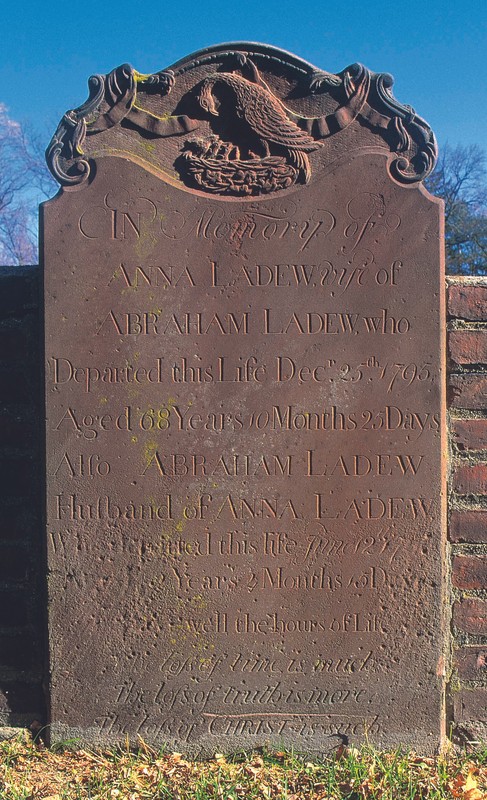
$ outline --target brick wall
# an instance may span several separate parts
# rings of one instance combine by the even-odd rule
[[[37,267],[0,268],[0,485],[2,489],[0,497],[0,725],[29,725],[44,718],[43,683],[45,652],[42,539],[42,434],[43,422],[41,373],[42,353],[39,326],[39,271]],[[449,279],[448,284],[449,377],[448,382],[450,441],[449,501],[449,537],[451,556],[452,635],[451,639],[452,659],[449,687],[449,727],[453,727],[457,741],[487,741],[487,279]]]
[[[448,392],[450,443],[449,500],[449,539],[451,551],[451,576],[453,605],[452,638],[453,669],[449,691],[450,710],[459,740],[487,741],[487,279],[451,279],[448,288],[448,341],[449,369]]]
[[[42,508],[41,460],[43,416],[42,408],[40,328],[39,321],[39,267],[0,268],[0,726],[27,725],[44,718],[44,705],[42,687],[44,656],[44,604],[42,600]]]

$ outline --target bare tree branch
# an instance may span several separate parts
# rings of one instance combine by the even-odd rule
[[[53,193],[55,185],[45,165],[44,157],[38,137],[28,130],[25,126],[10,118],[7,108],[0,102],[0,263],[15,265],[20,264],[36,263],[38,259],[37,248],[37,204]]]
[[[452,274],[487,274],[487,164],[485,152],[477,145],[451,147],[447,144],[442,151],[436,169],[426,182],[427,187],[431,193],[441,197],[445,203],[445,235],[448,272]]]

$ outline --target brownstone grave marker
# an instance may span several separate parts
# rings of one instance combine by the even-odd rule
[[[442,738],[443,637],[442,606],[442,310],[440,207],[419,185],[436,160],[434,136],[424,121],[392,98],[392,80],[355,64],[337,75],[321,72],[288,53],[260,45],[242,44],[208,48],[155,75],[143,76],[127,65],[91,80],[87,104],[65,115],[48,149],[48,162],[64,190],[42,209],[46,291],[47,529],[49,571],[50,705],[52,736],[98,743],[143,739],[192,752],[250,747],[268,742],[319,751],[344,740],[394,746],[400,742],[431,751]]]

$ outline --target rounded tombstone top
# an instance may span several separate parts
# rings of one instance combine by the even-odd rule
[[[336,74],[322,71],[294,55],[276,47],[248,42],[234,42],[205,48],[182,59],[166,69],[145,76],[126,63],[106,75],[90,76],[88,101],[64,115],[45,154],[52,174],[64,186],[80,186],[93,176],[93,163],[99,158],[116,154],[134,161],[160,177],[187,189],[230,199],[255,198],[311,182],[333,163],[358,151],[381,151],[389,154],[388,171],[395,180],[404,184],[418,184],[433,170],[438,151],[434,135],[427,123],[409,106],[400,104],[392,95],[393,77],[387,73],[375,73],[356,62]]]

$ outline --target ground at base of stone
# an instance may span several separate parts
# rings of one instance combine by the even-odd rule
[[[281,751],[264,749],[254,753],[238,753],[228,757],[218,753],[209,761],[188,760],[181,753],[157,752],[142,742],[137,752],[122,748],[98,751],[72,750],[76,742],[65,742],[62,746],[47,748],[39,738],[35,741],[28,732],[20,731],[0,742],[0,797],[6,800],[159,800],[202,800],[208,798],[231,800],[242,798],[258,800],[373,800],[380,798],[399,800],[485,800],[487,796],[487,745],[472,752],[451,750],[438,757],[425,757],[400,749],[393,752],[379,752],[366,745],[360,749],[341,747],[332,755],[318,759]]]

